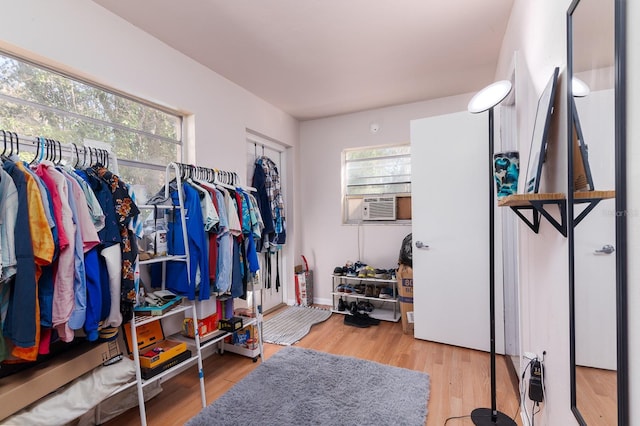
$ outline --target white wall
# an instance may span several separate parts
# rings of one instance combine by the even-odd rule
[[[629,419],[632,426],[640,425],[640,365],[635,361],[640,359],[640,335],[637,331],[640,327],[640,293],[637,288],[640,281],[640,265],[637,261],[640,257],[640,124],[640,95],[640,55],[640,27],[634,23],[640,22],[640,3],[636,1],[628,1],[627,33],[627,52],[628,56],[627,79],[627,187],[628,255],[628,288],[627,293],[629,344],[629,370],[630,396],[629,400],[630,412]]]
[[[536,417],[536,424],[565,425],[577,424],[570,406],[569,324],[569,312],[567,254],[567,240],[543,219],[539,234],[535,234],[521,223],[519,232],[520,246],[521,352],[532,352],[540,355],[546,350],[545,362],[546,402],[543,413]],[[505,78],[508,74],[510,62],[514,51],[518,51],[517,87],[520,91],[517,95],[519,138],[521,157],[528,158],[529,149],[537,99],[548,80],[554,67],[559,66],[561,72],[547,161],[544,165],[541,192],[566,192],[567,185],[566,126],[566,12],[570,4],[568,0],[542,2],[534,1],[515,2],[501,52],[501,56],[495,78]]]
[[[331,304],[330,290],[332,286],[330,276],[334,268],[345,264],[347,260],[358,261],[358,233],[360,231],[361,261],[380,268],[396,267],[402,239],[411,231],[411,225],[391,225],[367,224],[362,226],[341,224],[341,151],[347,148],[404,143],[410,143],[410,120],[465,110],[472,94],[409,104],[302,122],[300,126],[300,138],[302,142],[300,152],[301,173],[300,178],[300,187],[305,189],[300,193],[300,212],[302,219],[302,253],[306,255],[315,274],[314,293],[317,302]],[[373,121],[380,124],[380,129],[376,134],[370,133],[370,125]]]
[[[145,33],[90,1],[59,0],[54,2],[31,0],[4,2],[2,15],[8,18],[0,27],[0,48],[131,95],[160,104],[188,115],[186,122],[188,152],[185,161],[207,167],[213,167],[237,172],[242,181],[246,175],[246,128],[267,136],[290,147],[291,158],[296,159],[298,140],[298,122],[287,114]],[[293,202],[288,204],[288,228],[290,239],[286,250],[290,259],[295,251],[296,225]],[[287,199],[293,201],[297,178],[292,166],[289,172]],[[293,274],[286,274],[286,279],[291,282]]]

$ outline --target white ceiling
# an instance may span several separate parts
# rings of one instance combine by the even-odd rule
[[[242,87],[301,120],[316,118],[476,91],[493,81],[499,53],[513,0],[169,0],[93,0],[107,9]]]

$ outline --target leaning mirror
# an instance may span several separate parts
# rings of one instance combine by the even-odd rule
[[[617,304],[624,286],[620,285],[618,259],[621,255],[617,239],[619,224],[619,206],[624,194],[616,193],[620,179],[625,177],[615,158],[622,142],[616,131],[620,125],[621,116],[617,101],[621,88],[617,52],[616,0],[573,0],[568,12],[568,76],[570,83],[568,100],[569,214],[569,275],[571,294],[571,394],[572,410],[581,425],[619,424],[620,414],[625,412],[626,393],[620,391],[620,371],[618,347],[621,335],[619,325],[622,312]]]

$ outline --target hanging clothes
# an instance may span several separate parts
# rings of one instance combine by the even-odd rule
[[[257,189],[260,202],[264,205],[260,205],[263,216],[267,208],[266,202],[268,199],[268,210],[271,215],[272,226],[265,224],[267,235],[267,240],[270,244],[281,245],[286,242],[286,230],[284,210],[284,202],[280,185],[280,177],[277,166],[269,157],[261,156],[256,160],[254,174],[254,181],[252,186]],[[267,214],[265,221],[269,219]]]
[[[208,250],[208,240],[205,234],[199,195],[197,191],[187,183],[182,183],[183,199],[184,203],[183,212],[186,216],[185,220],[188,239],[190,257],[188,266],[185,262],[177,261],[171,261],[166,263],[166,288],[175,293],[186,297],[190,300],[206,300],[210,298]],[[167,228],[168,251],[174,255],[182,255],[186,253],[182,236],[183,234],[182,223],[179,217],[180,212],[171,212],[171,220],[168,221]],[[179,206],[178,189],[175,182],[171,182],[170,193],[173,206]],[[152,285],[160,286],[161,281],[159,265],[153,265]],[[187,276],[187,266],[190,270]],[[191,282],[187,279],[188,275]]]
[[[137,257],[137,245],[133,244],[134,238],[133,232],[129,228],[129,224],[133,217],[141,213],[131,198],[125,185],[118,176],[112,173],[101,164],[97,164],[88,170],[88,173],[93,173],[98,177],[108,184],[113,198],[116,217],[120,234],[121,264],[120,310],[122,317],[122,321],[129,321],[133,315],[133,308],[136,302],[137,296],[134,284],[134,264]]]
[[[4,170],[11,176],[18,192],[18,211],[15,230],[15,248],[18,272],[9,284],[9,301],[6,317],[3,326],[3,335],[11,340],[18,347],[32,347],[36,342],[36,273],[29,221],[28,199],[26,178],[13,162],[5,161],[3,165]]]

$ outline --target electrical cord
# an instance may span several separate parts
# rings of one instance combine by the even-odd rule
[[[444,423],[443,426],[446,426],[449,421],[452,420],[468,418],[472,417],[469,415],[465,415],[463,416],[455,416],[447,418]]]
[[[526,383],[525,378],[527,370],[531,368],[532,364],[537,360],[537,357],[531,359],[524,357],[529,360],[528,364],[524,368],[521,376],[520,389],[520,406],[522,407],[524,415],[527,420],[528,426],[533,426],[532,418],[530,418],[527,409],[525,401],[526,395]]]

